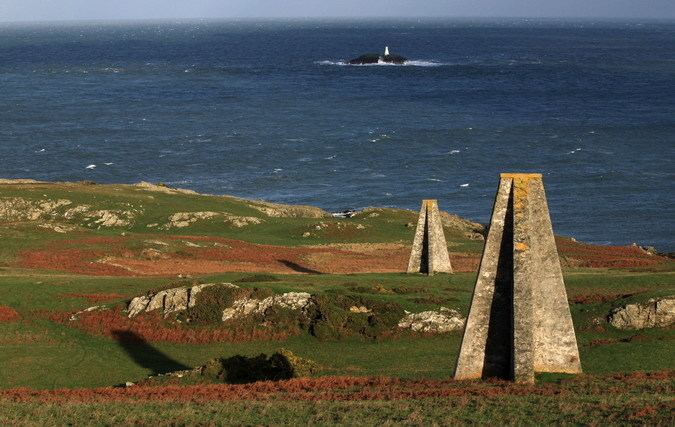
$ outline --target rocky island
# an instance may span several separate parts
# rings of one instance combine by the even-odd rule
[[[403,65],[408,59],[399,55],[394,55],[390,54],[388,47],[385,47],[384,54],[370,53],[364,54],[356,58],[350,60],[349,63],[351,65],[362,65],[383,63]]]

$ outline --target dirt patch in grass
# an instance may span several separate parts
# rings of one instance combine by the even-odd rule
[[[0,323],[5,323],[17,321],[20,317],[18,313],[12,308],[7,306],[0,306]]]

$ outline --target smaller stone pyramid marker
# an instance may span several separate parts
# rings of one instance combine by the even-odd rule
[[[429,275],[439,272],[453,273],[448,252],[442,224],[438,207],[437,200],[423,200],[419,216],[411,253],[407,270],[407,273],[425,273]]]
[[[545,195],[541,174],[519,174],[502,174],[494,205],[491,222],[483,253],[455,372],[455,379],[468,379],[497,377],[523,383],[533,383],[537,372],[581,373],[579,353]]]

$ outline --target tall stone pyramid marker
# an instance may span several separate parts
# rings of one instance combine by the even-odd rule
[[[423,200],[419,216],[411,253],[407,270],[408,273],[425,273],[432,275],[437,272],[453,273],[452,269],[438,207],[437,200]]]
[[[455,379],[498,377],[524,383],[533,383],[535,372],[581,373],[581,368],[578,349],[543,185],[541,174],[502,174],[494,205],[490,228],[485,245],[455,372]]]

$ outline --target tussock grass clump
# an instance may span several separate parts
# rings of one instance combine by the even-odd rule
[[[237,355],[227,358],[219,358],[213,359],[194,371],[200,375],[204,380],[234,384],[241,384],[259,381],[276,381],[309,376],[319,371],[319,365],[312,361],[300,357],[288,350],[282,349],[269,356],[262,354],[251,357]]]
[[[236,283],[251,283],[272,282],[277,282],[282,280],[272,275],[266,274],[254,274],[256,275],[245,276],[233,282]]]
[[[405,313],[402,307],[397,303],[376,301],[359,296],[334,295],[321,295],[314,298],[315,304],[313,308],[312,319],[309,330],[310,334],[321,340],[335,340],[355,336],[370,340],[374,340],[391,335],[393,330]]]

